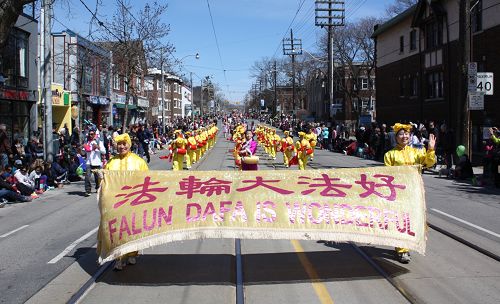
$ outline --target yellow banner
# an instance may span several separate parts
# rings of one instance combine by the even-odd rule
[[[158,171],[105,171],[99,195],[99,204],[101,216],[98,239],[98,254],[102,264],[126,253],[174,241],[205,238],[282,239],[323,240],[341,242],[351,241],[408,248],[424,254],[425,250],[426,209],[423,182],[417,167],[412,166],[294,171],[192,171],[188,172]]]

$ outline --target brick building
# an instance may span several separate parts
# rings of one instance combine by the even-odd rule
[[[377,121],[390,123],[401,121],[425,121],[432,120],[445,123],[459,133],[463,130],[463,114],[462,105],[465,94],[461,93],[460,83],[465,69],[460,65],[459,12],[459,1],[449,0],[420,0],[416,5],[383,24],[376,27],[373,36],[376,42],[377,116]],[[496,75],[500,75],[500,62],[497,58],[500,47],[500,0],[480,0],[471,12],[472,30],[472,61],[478,62],[478,72],[492,72]],[[484,110],[471,111],[472,137],[472,146],[476,151],[480,147],[484,129],[490,125],[500,125],[500,96],[496,95],[485,95]],[[477,1],[471,1],[472,7]]]

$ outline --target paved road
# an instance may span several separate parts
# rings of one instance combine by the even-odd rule
[[[0,296],[2,303],[22,303],[32,296],[30,303],[64,302],[96,271],[94,246],[95,233],[83,240],[54,264],[46,264],[62,252],[72,243],[97,227],[98,215],[95,197],[85,198],[81,196],[83,185],[71,185],[64,189],[45,194],[39,201],[0,209],[0,235],[30,225],[0,240]],[[319,242],[291,241],[241,240],[243,268],[244,298],[246,303],[375,303],[405,303],[405,298],[366,261],[351,244],[334,244]],[[84,303],[150,303],[157,302],[180,303],[234,303],[236,298],[235,241],[230,239],[177,242],[145,250],[137,266],[129,266],[122,272],[107,271],[83,300]],[[431,229],[429,233],[427,256],[414,255],[411,264],[403,265],[393,260],[391,248],[375,247],[357,244],[418,303],[500,303],[500,263]],[[478,188],[427,174],[424,177],[430,221],[500,256],[499,190]],[[356,167],[381,165],[375,162],[318,150],[312,168]],[[235,170],[228,151],[232,144],[220,138],[218,144],[195,169],[200,170]],[[164,170],[171,165],[167,162],[154,157],[150,168]],[[260,157],[264,160],[261,169],[271,170],[284,168]]]

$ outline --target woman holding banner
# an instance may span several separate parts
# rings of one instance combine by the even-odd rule
[[[429,134],[428,148],[417,149],[410,146],[410,133],[413,125],[396,123],[393,127],[397,144],[395,148],[385,153],[384,158],[384,162],[386,166],[416,165],[420,165],[427,168],[431,167],[435,164],[436,160],[434,151],[436,139],[433,134]],[[410,263],[410,258],[409,249],[396,247],[395,249],[398,260],[402,263]]]
[[[132,171],[148,171],[149,169],[147,164],[144,159],[134,153],[130,151],[132,144],[130,137],[127,133],[114,137],[114,141],[116,142],[118,154],[110,159],[106,165],[105,169],[109,170]],[[114,268],[117,270],[122,270],[125,265],[129,264],[134,265],[136,262],[136,258],[139,252],[135,251],[134,252],[128,253],[120,257],[116,260]]]

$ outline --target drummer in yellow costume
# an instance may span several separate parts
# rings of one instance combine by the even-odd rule
[[[281,139],[281,149],[283,153],[283,160],[284,166],[288,168],[290,159],[293,157],[293,153],[295,150],[293,139],[290,135],[290,131],[284,131],[284,135],[285,135],[283,139]]]
[[[173,133],[178,137],[172,142],[173,164],[173,171],[182,171],[183,169],[183,165],[185,157],[187,150],[186,151],[187,140],[184,138],[181,130],[177,130]]]
[[[420,149],[414,148],[410,146],[410,133],[412,125],[396,123],[393,127],[395,134],[397,146],[384,154],[384,164],[387,166],[416,165],[420,165],[424,167],[432,167],[436,161],[434,147],[435,149],[435,136],[431,133],[429,136],[428,147],[427,151],[425,148]],[[405,248],[397,248],[395,249],[398,260],[403,263],[409,263],[410,261],[409,250]]]
[[[113,137],[116,144],[118,154],[110,159],[106,165],[105,169],[108,170],[131,171],[149,171],[148,166],[144,159],[133,153],[130,150],[132,143],[129,135],[127,133]],[[117,270],[121,270],[128,264],[134,265],[136,262],[136,258],[139,252],[135,251],[126,254],[116,259],[114,268]],[[100,247],[101,231],[98,232],[98,247]]]
[[[279,135],[277,134],[275,129],[272,129],[271,132],[271,155],[275,161],[276,157],[276,156],[281,139]]]
[[[308,157],[312,150],[311,147],[309,140],[308,140],[304,137],[307,135],[303,132],[299,132],[298,134],[299,136],[299,140],[295,143],[295,147],[297,152],[297,156],[299,165],[299,170],[305,170],[307,163]]]
[[[194,137],[196,141],[197,145],[196,156],[197,161],[201,161],[200,160],[202,156],[201,152],[202,144],[200,135],[201,131],[202,130],[198,129],[195,131],[195,135]]]
[[[309,133],[305,135],[305,137],[309,142],[311,146],[312,152],[309,156],[311,161],[313,161],[314,157],[314,151],[317,144],[317,136],[314,132],[314,128],[311,127],[309,130]]]
[[[211,149],[213,146],[213,130],[211,126],[210,125],[207,129],[207,150]]]
[[[207,151],[207,149],[208,133],[204,127],[201,129],[201,133],[200,136],[203,144],[202,149],[202,155],[204,155]]]
[[[195,139],[192,135],[192,132],[188,131],[186,132],[187,142],[187,147],[186,162],[186,166],[189,170],[193,164],[197,161],[196,156],[197,144]]]

